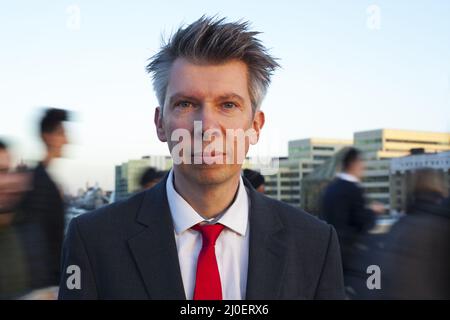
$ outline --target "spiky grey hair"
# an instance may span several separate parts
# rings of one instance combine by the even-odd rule
[[[193,63],[205,63],[218,64],[233,60],[238,60],[247,64],[249,80],[249,94],[254,112],[259,109],[270,83],[270,79],[273,72],[279,65],[256,36],[261,32],[249,31],[249,21],[227,22],[222,18],[201,16],[201,18],[184,28],[180,27],[161,47],[160,51],[150,58],[146,70],[152,75],[153,85],[160,107],[164,106],[165,99],[171,67],[177,58],[183,58]]]

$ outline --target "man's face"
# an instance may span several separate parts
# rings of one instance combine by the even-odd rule
[[[265,185],[263,184],[259,186],[256,190],[257,191],[264,194],[265,192]]]
[[[364,162],[361,158],[357,158],[352,165],[352,169],[353,175],[357,177],[358,179],[362,179],[364,172],[365,169]]]
[[[43,139],[46,145],[48,150],[51,152],[54,157],[58,158],[62,156],[62,152],[63,148],[68,142],[64,126],[61,124],[56,127],[54,131],[48,133],[44,133],[43,135]]]
[[[155,122],[159,139],[163,142],[167,142],[173,157],[180,155],[183,159],[183,163],[174,165],[175,172],[198,184],[220,184],[240,174],[241,166],[249,147],[249,143],[256,143],[261,129],[264,123],[264,114],[259,111],[253,113],[248,88],[248,72],[247,67],[242,61],[231,61],[217,65],[209,64],[194,64],[184,59],[179,58],[173,64],[166,93],[165,104],[163,108],[157,108],[155,114]],[[183,129],[190,133],[188,141],[182,141],[186,145],[191,145],[190,153],[185,150],[178,154],[172,152],[177,145],[179,146],[180,140],[171,141],[172,133]],[[235,133],[238,129],[242,132],[254,129],[253,139],[230,139],[226,135],[230,128]],[[196,121],[201,121],[201,135],[194,138],[194,125]],[[242,148],[242,153],[238,148],[238,143]],[[193,147],[196,143],[200,150]]]

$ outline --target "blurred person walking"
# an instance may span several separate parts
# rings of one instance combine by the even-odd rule
[[[336,179],[331,182],[324,191],[322,198],[321,209],[322,218],[335,227],[340,242],[345,284],[348,297],[355,298],[361,284],[365,284],[366,271],[364,265],[364,246],[367,242],[367,232],[375,226],[376,216],[384,213],[384,208],[382,204],[378,203],[373,203],[368,206],[364,197],[364,191],[360,184],[364,171],[364,163],[360,150],[350,147],[344,155],[342,162],[342,172],[337,174]]]
[[[65,218],[64,212],[65,208],[61,191],[48,173],[48,168],[53,160],[62,156],[63,148],[68,142],[63,122],[68,121],[68,112],[64,110],[51,108],[46,110],[40,122],[40,136],[46,148],[46,153],[45,157],[32,172],[31,189],[25,196],[21,208],[21,214],[16,216],[14,223],[19,230],[27,255],[28,265],[31,278],[30,289],[52,288],[49,292],[54,292],[44,297],[56,298],[54,288],[59,284],[62,242],[63,242]]]
[[[243,175],[250,183],[255,190],[261,193],[265,193],[265,179],[263,175],[256,171],[249,169],[244,169],[243,171]]]
[[[425,168],[417,170],[412,177],[412,187],[407,197],[406,215],[399,220],[392,228],[386,239],[384,250],[378,253],[372,260],[379,262],[381,271],[381,290],[372,291],[371,298],[395,299],[450,299],[450,208],[445,201],[446,194],[443,173],[437,170]]]
[[[25,257],[22,249],[15,229],[12,225],[13,218],[17,210],[17,205],[24,193],[27,187],[26,175],[23,173],[11,172],[11,157],[6,144],[0,140],[0,299],[13,299],[18,297],[26,291],[27,285],[27,278],[25,266]]]
[[[159,171],[155,168],[151,167],[148,167],[143,173],[140,178],[139,182],[141,189],[141,190],[145,190],[149,189],[153,187],[162,180],[167,173],[167,172],[163,171]]]

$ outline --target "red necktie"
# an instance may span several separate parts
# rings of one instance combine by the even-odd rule
[[[202,234],[202,248],[199,254],[197,262],[196,280],[194,294],[194,300],[222,300],[222,290],[220,278],[215,252],[215,244],[218,237],[224,228],[222,224],[202,225],[198,224],[191,228]]]

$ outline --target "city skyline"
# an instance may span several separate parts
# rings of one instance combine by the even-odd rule
[[[374,162],[379,151],[382,158],[388,157],[380,162],[384,162],[389,158],[388,163],[391,160],[409,156],[411,148],[422,148],[426,154],[432,153],[447,152],[450,150],[450,132],[445,133],[433,131],[407,130],[387,128],[381,128],[381,129],[369,130],[354,132],[351,139],[336,139],[332,137],[311,137],[294,139],[287,142],[288,154],[270,156],[271,159],[278,159],[273,167],[272,162],[268,163],[268,157],[258,158],[257,154],[254,159],[248,156],[242,167],[260,170],[262,174],[268,176],[270,182],[274,179],[279,179],[278,175],[284,171],[286,164],[297,166],[309,162],[308,158],[316,152],[313,146],[334,146],[332,151],[327,148],[323,149],[319,148],[317,153],[319,156],[326,155],[321,161],[315,160],[310,163],[324,164],[326,159],[330,159],[330,155],[335,154],[344,147],[354,146],[366,154],[368,163]],[[145,155],[135,158],[130,158],[123,162],[114,164],[115,173],[109,176],[113,179],[112,185],[104,189],[117,192],[117,168],[122,166],[130,162],[141,162],[140,167],[145,168],[142,163],[146,161],[148,165],[160,170],[168,170],[171,166],[171,159],[170,155]],[[400,146],[402,150],[390,151],[385,152],[380,150],[384,149],[385,142],[395,149]],[[95,179],[84,182],[87,185],[92,186],[96,184],[103,188]],[[74,189],[70,190],[70,194],[73,194],[85,185],[81,185]],[[381,149],[374,153],[371,148],[378,144]],[[305,149],[294,147],[299,144],[310,147]],[[311,173],[312,169],[308,167],[305,172]],[[53,168],[53,172],[58,180],[58,175]],[[382,137],[380,141],[373,138]],[[370,138],[367,142],[363,137]],[[366,143],[370,142],[368,150]],[[435,146],[436,141],[441,141]]]

